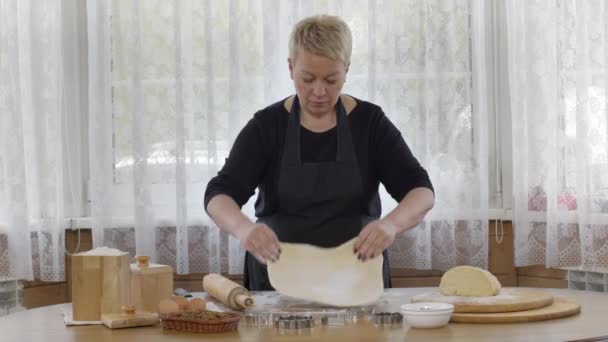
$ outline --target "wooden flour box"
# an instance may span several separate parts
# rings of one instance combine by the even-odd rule
[[[170,266],[157,264],[148,264],[149,257],[145,256],[136,257],[138,263],[130,265],[131,279],[131,303],[135,306],[138,311],[153,312],[157,312],[157,308],[160,301],[166,299],[170,299],[173,295],[173,271]]]
[[[99,321],[102,314],[121,312],[121,306],[128,302],[130,279],[130,257],[129,253],[105,247],[101,247],[71,256],[72,268],[72,299],[73,319],[77,321]]]

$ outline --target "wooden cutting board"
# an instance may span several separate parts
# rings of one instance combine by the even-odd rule
[[[553,296],[549,293],[539,290],[535,290],[512,288],[503,288],[498,296],[482,297],[448,296],[442,294],[438,291],[425,293],[411,297],[411,302],[415,303],[420,302],[439,302],[454,304],[454,313],[494,313],[511,312],[529,310],[541,308],[551,305],[553,302]]]
[[[133,314],[127,315],[121,313],[113,314],[103,314],[101,317],[103,324],[112,329],[116,329],[134,327],[146,326],[155,325],[160,322],[158,315],[156,313],[144,312],[138,312]]]
[[[581,308],[579,304],[571,300],[557,297],[554,301],[552,305],[538,309],[518,312],[494,313],[454,313],[451,318],[451,322],[466,323],[507,323],[528,322],[548,320],[566,317],[580,313]]]

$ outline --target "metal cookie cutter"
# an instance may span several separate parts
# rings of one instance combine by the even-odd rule
[[[274,323],[275,327],[282,330],[286,330],[289,329],[294,330],[305,329],[309,329],[314,327],[314,320],[312,316],[287,315],[279,317]]]
[[[272,314],[263,312],[251,312],[245,314],[242,318],[246,326],[253,327],[261,327],[272,326],[273,321],[272,320]]]
[[[401,326],[403,319],[403,314],[396,312],[380,312],[373,315],[373,322],[376,326],[385,327],[392,327]]]

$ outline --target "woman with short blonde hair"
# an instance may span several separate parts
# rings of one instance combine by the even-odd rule
[[[342,61],[348,65],[352,52],[352,34],[347,24],[337,16],[318,15],[306,18],[297,23],[290,36],[289,45],[289,58],[295,61],[297,57],[298,52],[303,50],[321,56]]]

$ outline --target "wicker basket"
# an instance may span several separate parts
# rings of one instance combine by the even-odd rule
[[[194,311],[185,311],[159,315],[161,322],[162,329],[167,329],[179,331],[202,333],[223,333],[237,330],[241,315],[236,313],[224,313],[209,311],[196,312]]]

